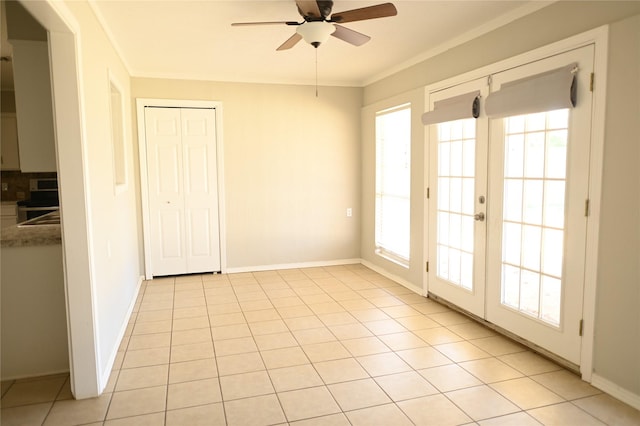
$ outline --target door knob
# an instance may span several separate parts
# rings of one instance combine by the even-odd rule
[[[482,212],[481,212],[474,215],[474,219],[477,221],[484,221],[485,219],[485,214]]]

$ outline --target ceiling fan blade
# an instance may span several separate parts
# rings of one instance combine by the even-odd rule
[[[344,12],[334,13],[331,17],[331,22],[340,23],[344,23],[365,20],[386,17],[397,15],[397,8],[391,3],[385,3],[383,4],[350,10]]]
[[[360,46],[369,41],[371,37],[340,25],[334,24],[336,30],[331,35],[346,42],[356,46]]]
[[[233,23],[230,25],[235,26],[247,26],[268,25],[300,25],[298,22],[294,21],[267,21],[263,22],[247,22]]]
[[[292,36],[276,49],[278,51],[286,50],[291,48],[297,44],[302,38],[302,36],[296,32]]]
[[[301,15],[306,18],[306,17],[323,18],[319,7],[317,1],[313,0],[296,0],[296,4]]]

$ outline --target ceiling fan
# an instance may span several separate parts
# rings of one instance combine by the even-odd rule
[[[316,48],[322,43],[326,41],[330,35],[356,46],[360,46],[370,40],[369,36],[345,27],[339,24],[398,15],[393,3],[385,3],[332,14],[333,0],[296,0],[298,11],[303,18],[303,22],[287,21],[253,22],[233,23],[232,26],[266,25],[282,25],[297,26],[296,32],[292,36],[276,49],[278,51],[290,49],[303,39]]]

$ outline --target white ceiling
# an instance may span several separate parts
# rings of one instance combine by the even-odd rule
[[[231,22],[274,21],[302,21],[294,1],[243,1],[141,0],[91,0],[92,6],[125,62],[134,76],[226,81],[302,84],[315,84],[316,51],[320,84],[352,86],[363,86],[391,73],[541,8],[550,3],[538,1],[441,1],[395,0],[398,16],[349,23],[344,26],[371,36],[372,40],[358,48],[333,37],[316,49],[302,41],[289,50],[277,52],[276,48],[293,34],[295,27],[283,25],[267,26],[231,27]],[[336,1],[332,11],[337,12],[378,4],[384,1]]]

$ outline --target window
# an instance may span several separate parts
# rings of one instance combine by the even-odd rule
[[[502,262],[502,304],[556,326],[560,326],[560,307],[563,276],[562,272],[565,225],[565,201],[569,116],[569,109],[551,111],[505,118],[504,187]]]
[[[124,111],[121,91],[112,79],[109,86],[110,89],[110,114],[111,134],[113,155],[114,171],[114,183],[116,191],[126,185],[126,171],[125,150],[123,116]]]
[[[437,276],[453,285],[459,286],[467,290],[473,290],[474,228],[476,173],[475,167],[476,155],[476,118],[469,118],[438,124],[437,193],[436,207],[437,221],[436,249],[437,253]]]
[[[411,107],[409,103],[397,107],[378,112],[376,116],[376,166],[375,239],[376,253],[408,268],[410,256],[410,164],[411,126]]]

